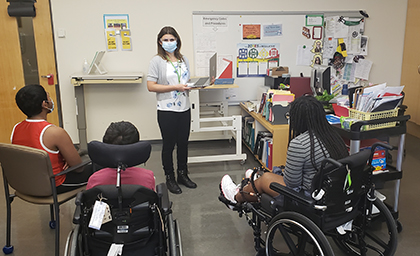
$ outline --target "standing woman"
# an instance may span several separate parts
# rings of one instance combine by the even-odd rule
[[[187,162],[188,154],[188,142],[189,138],[191,117],[189,95],[188,97],[189,89],[186,84],[190,80],[189,63],[187,58],[180,53],[181,47],[181,40],[178,34],[174,28],[168,26],[162,28],[157,37],[157,44],[158,54],[154,56],[150,62],[147,80],[147,87],[150,92],[156,92],[157,102],[157,116],[163,142],[162,153],[162,163],[166,178],[166,183],[169,191],[175,194],[179,194],[183,192],[177,183],[182,184],[189,188],[197,188],[196,183],[192,182],[188,176]],[[176,144],[177,148],[177,179],[175,180],[173,161],[173,151]]]

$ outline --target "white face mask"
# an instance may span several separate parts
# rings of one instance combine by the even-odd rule
[[[50,113],[54,111],[54,108],[55,106],[53,101],[52,98],[50,102],[52,103],[52,108],[48,108],[49,112]]]

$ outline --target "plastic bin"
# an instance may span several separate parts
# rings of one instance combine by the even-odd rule
[[[371,120],[386,118],[392,117],[396,117],[398,114],[398,108],[396,108],[396,109],[384,111],[376,112],[363,112],[353,109],[349,109],[349,117],[352,118],[364,121]],[[364,131],[383,128],[392,127],[396,125],[396,122],[390,122],[386,123],[377,124],[369,125],[365,125],[363,129]]]
[[[335,103],[332,104],[335,115],[339,117],[343,116],[344,117],[348,117],[349,115],[349,111],[347,107],[340,106]]]

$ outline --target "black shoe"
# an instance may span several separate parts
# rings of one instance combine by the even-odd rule
[[[182,192],[181,188],[179,186],[175,180],[175,179],[174,175],[166,175],[166,184],[169,191],[174,194],[181,194]]]
[[[188,171],[186,170],[178,170],[178,174],[177,181],[179,184],[182,184],[189,188],[196,188],[197,186],[197,184],[190,180],[190,179],[187,174],[188,174]]]

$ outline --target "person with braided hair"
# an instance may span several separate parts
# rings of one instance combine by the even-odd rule
[[[230,201],[234,204],[241,203],[245,201],[257,201],[256,192],[268,194],[276,199],[280,199],[279,194],[269,188],[271,183],[275,182],[291,188],[298,192],[303,190],[306,196],[310,196],[312,179],[320,168],[322,160],[328,157],[337,160],[348,156],[348,152],[343,140],[327,121],[322,104],[314,97],[310,95],[306,95],[298,98],[291,103],[289,114],[290,119],[289,130],[289,144],[287,154],[286,164],[281,176],[275,173],[267,172],[263,173],[259,178],[254,181],[255,190],[251,184],[244,185],[242,193],[238,193],[241,187],[234,183],[229,175],[225,175],[222,179],[220,185],[220,189],[226,199]],[[227,205],[232,209],[233,205]]]

